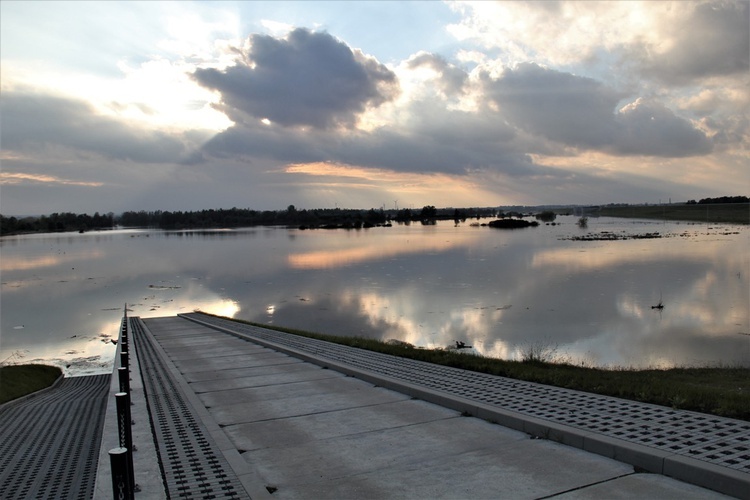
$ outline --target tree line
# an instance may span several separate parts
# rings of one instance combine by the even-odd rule
[[[438,220],[449,220],[464,221],[468,218],[490,217],[497,214],[497,210],[492,208],[438,209],[433,205],[424,206],[420,211],[407,208],[401,210],[324,208],[318,209],[298,209],[293,205],[289,205],[286,210],[272,211],[261,211],[234,207],[230,209],[211,209],[196,211],[127,211],[117,216],[111,212],[102,216],[98,211],[92,216],[85,214],[63,213],[21,218],[0,216],[0,235],[36,232],[58,232],[98,230],[116,227],[143,227],[165,229],[185,229],[226,228],[280,225],[310,228],[323,228],[334,227],[357,228],[389,224],[393,221],[400,223],[422,222],[428,224]]]
[[[380,224],[386,221],[386,214],[380,210],[327,209],[298,210],[291,204],[286,210],[276,211],[260,211],[248,209],[233,208],[229,209],[213,209],[197,211],[152,211],[124,212],[117,220],[118,224],[127,227],[151,227],[165,229],[187,229],[198,228],[266,226],[275,225],[298,225],[315,226],[328,224],[349,222],[353,224],[357,222],[373,224]]]
[[[93,229],[110,229],[116,224],[114,214],[110,212],[104,215],[97,212],[92,216],[87,214],[78,214],[66,212],[34,217],[26,217],[19,219],[15,217],[6,217],[0,214],[0,235],[36,232],[52,232],[85,231]]]
[[[505,214],[495,208],[437,208],[432,205],[426,205],[420,210],[405,208],[399,210],[371,209],[298,209],[293,205],[289,205],[286,210],[266,211],[239,208],[192,211],[127,211],[118,216],[110,212],[104,215],[97,212],[93,215],[65,212],[35,217],[6,217],[0,214],[0,235],[39,232],[60,232],[108,229],[118,226],[129,227],[143,227],[165,229],[190,229],[225,228],[281,225],[305,228],[328,228],[333,227],[356,228],[386,225],[392,222],[405,223],[420,222],[424,224],[434,224],[436,220],[453,220],[457,223],[470,219],[492,217],[515,216],[513,212]],[[748,196],[724,196],[715,198],[705,198],[698,201],[688,200],[687,205],[750,203]],[[541,221],[554,221],[555,214],[550,210],[537,215]]]
[[[705,198],[698,201],[694,200],[688,200],[687,203],[688,205],[697,204],[723,204],[746,203],[750,203],[750,199],[746,196],[722,196],[724,197],[709,198]]]

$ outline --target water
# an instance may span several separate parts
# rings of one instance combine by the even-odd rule
[[[667,367],[678,365],[750,365],[750,275],[749,228],[744,226],[654,222],[604,218],[590,219],[588,229],[577,228],[574,217],[558,217],[559,224],[519,230],[501,230],[443,221],[434,226],[411,225],[363,230],[303,230],[280,228],[171,232],[155,230],[126,230],[5,237],[0,240],[1,287],[0,292],[0,361],[46,362],[63,367],[69,376],[110,372],[122,310],[127,302],[131,316],[156,317],[197,310],[260,322],[341,335],[403,340],[420,347],[445,347],[461,340],[481,354],[517,360],[532,346],[560,359],[592,366]],[[572,237],[605,234],[627,236],[658,232],[661,238],[579,241]],[[664,309],[653,309],[661,300]]]

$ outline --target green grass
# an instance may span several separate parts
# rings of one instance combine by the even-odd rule
[[[230,318],[223,318],[233,321],[378,352],[464,369],[593,393],[617,397],[680,409],[689,410],[750,421],[750,369],[737,367],[711,367],[660,369],[604,369],[579,366],[567,363],[546,362],[534,356],[528,361],[510,361],[447,350],[417,348],[403,345],[394,345],[374,339],[328,335],[256,323]]]
[[[746,203],[735,203],[733,204],[701,204],[683,205],[613,206],[602,206],[596,213],[601,216],[671,220],[679,220],[709,223],[727,223],[750,224],[750,206]]]
[[[47,387],[53,384],[62,373],[60,368],[51,366],[31,364],[32,365],[13,365],[0,367],[0,404],[7,402]]]

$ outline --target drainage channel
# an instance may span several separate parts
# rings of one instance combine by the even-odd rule
[[[212,438],[183,396],[176,382],[158,353],[153,340],[145,330],[139,318],[130,318],[131,331],[136,345],[151,423],[157,445],[161,471],[168,497],[173,498],[229,498],[244,499],[249,497],[224,457],[213,442]]]
[[[664,407],[474,372],[364,350],[262,328],[197,313],[190,313],[179,316],[237,335],[251,337],[344,365],[473,402],[573,429],[582,435],[589,433],[652,450],[653,456],[661,460],[665,457],[680,457],[701,467],[717,480],[725,470],[736,484],[750,492],[750,422]]]
[[[26,400],[7,403],[0,408],[0,498],[9,500],[30,498],[47,499],[91,499],[94,491],[102,431],[110,382],[110,375],[90,376],[66,378],[56,388]]]

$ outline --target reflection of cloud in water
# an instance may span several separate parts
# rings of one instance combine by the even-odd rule
[[[171,316],[196,310],[200,310],[208,313],[232,317],[240,310],[236,300],[220,297],[214,292],[193,280],[187,280],[186,285],[157,288],[147,286],[144,290],[150,292],[140,302],[127,305],[131,311],[130,316],[153,317]]]
[[[531,267],[535,269],[551,267],[567,271],[606,269],[631,264],[665,261],[690,261],[723,263],[726,267],[736,267],[741,270],[746,263],[746,252],[743,248],[743,243],[728,246],[726,241],[703,241],[690,247],[690,252],[686,252],[684,244],[675,244],[669,240],[659,240],[655,243],[652,241],[628,240],[615,242],[577,244],[570,248],[545,249],[534,252]],[[658,245],[658,251],[653,251],[653,245]]]
[[[370,325],[379,325],[382,330],[381,340],[393,338],[407,342],[418,347],[441,348],[453,345],[456,340],[463,341],[473,346],[479,354],[496,357],[506,357],[510,348],[500,340],[488,340],[488,333],[492,330],[491,326],[500,322],[506,308],[468,307],[424,314],[428,304],[415,291],[405,289],[393,294],[385,295],[373,292],[359,293],[351,290],[342,294],[340,301],[350,310],[359,311]]]
[[[37,257],[19,256],[4,256],[0,263],[0,271],[4,272],[17,271],[39,270],[43,268],[47,268],[57,266],[65,263],[76,262],[83,260],[100,259],[104,257],[104,253],[100,249],[94,248],[83,251],[78,251],[73,254],[65,254],[41,256]]]
[[[380,234],[373,238],[368,238],[361,241],[353,240],[347,240],[348,248],[338,249],[338,248],[292,254],[288,258],[290,267],[297,269],[327,269],[341,267],[376,260],[381,260],[407,254],[421,254],[431,252],[439,252],[462,246],[468,246],[477,239],[474,233],[452,233],[448,235],[440,234],[433,238],[416,237],[410,238],[405,234],[392,235]],[[448,236],[450,240],[443,239]]]

